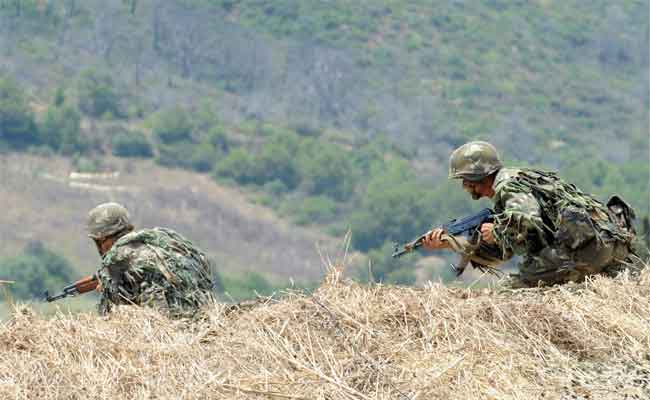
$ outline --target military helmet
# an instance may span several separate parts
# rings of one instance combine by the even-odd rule
[[[94,239],[101,239],[112,236],[123,231],[134,229],[129,220],[129,213],[125,207],[117,203],[109,202],[100,205],[91,210],[88,214],[87,228],[88,232],[88,236]]]
[[[466,179],[472,181],[478,181],[501,169],[503,166],[495,147],[489,143],[482,141],[473,141],[463,145],[455,150],[450,156],[449,165],[449,179]]]

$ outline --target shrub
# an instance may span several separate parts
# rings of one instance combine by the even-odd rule
[[[72,164],[75,169],[80,172],[95,173],[100,171],[105,168],[101,158],[90,158],[76,154],[73,157]]]
[[[364,282],[378,282],[400,284],[407,285],[415,283],[415,274],[411,269],[414,262],[413,258],[408,259],[402,258],[394,259],[392,255],[394,248],[393,242],[386,242],[380,247],[368,252],[368,261],[372,274],[372,278],[369,274],[369,270],[368,265],[361,265],[357,267],[357,277]]]
[[[267,296],[272,294],[275,289],[262,274],[254,271],[250,271],[238,277],[228,276],[224,276],[223,279],[224,290],[233,300],[238,301],[246,299],[254,298],[258,295]]]
[[[9,147],[16,149],[23,149],[29,146],[39,144],[39,136],[32,112],[28,105],[23,91],[13,80],[7,79],[0,79],[0,141],[4,141]]]
[[[263,184],[275,180],[280,180],[290,189],[295,188],[299,181],[299,177],[295,162],[295,155],[290,152],[288,147],[277,141],[271,141],[265,145],[259,155],[255,157],[254,166],[252,170],[254,183]]]
[[[88,147],[88,143],[83,137],[81,131],[81,116],[77,110],[70,106],[64,105],[59,106],[50,106],[47,112],[40,129],[40,133],[42,142],[55,150],[67,155],[84,152]]]
[[[390,272],[386,277],[386,282],[391,284],[402,285],[414,285],[416,282],[416,276],[414,271],[409,267],[397,269]]]
[[[337,210],[337,204],[330,198],[322,196],[315,197],[308,197],[301,201],[300,204],[292,206],[293,212],[295,215],[295,222],[300,225],[304,225],[316,223],[326,223],[330,221],[335,217]]]
[[[156,160],[156,162],[163,166],[174,167],[191,168],[191,159],[195,149],[195,144],[187,142],[181,142],[174,144],[160,144],[158,147],[158,154]]]
[[[288,189],[286,185],[283,181],[277,179],[272,181],[268,182],[264,185],[264,190],[276,197],[286,193]]]
[[[413,169],[404,161],[391,161],[385,169],[371,178],[365,195],[358,210],[353,213],[351,219],[354,245],[358,250],[366,251],[380,246],[387,240],[405,241],[409,239],[425,229],[429,228],[433,220],[433,203],[430,202],[431,192],[422,187],[415,179]]]
[[[120,157],[133,157],[148,158],[153,156],[152,146],[147,137],[142,132],[134,131],[121,131],[113,135],[111,142],[113,155]]]
[[[319,127],[312,123],[304,121],[301,121],[296,123],[291,127],[300,135],[306,137],[318,137],[323,133]]]
[[[313,141],[302,148],[299,157],[299,168],[303,186],[307,192],[312,195],[325,195],[337,200],[346,200],[352,192],[354,184],[352,169],[352,165],[346,153],[339,147],[332,144],[317,141]]]
[[[415,51],[419,49],[423,46],[424,42],[424,41],[421,35],[416,32],[412,32],[408,34],[406,42],[406,47],[409,52],[411,52]]]
[[[41,298],[46,290],[57,290],[70,283],[75,274],[73,269],[66,259],[54,252],[47,249],[42,243],[37,241],[29,243],[24,250],[23,254],[15,257],[0,260],[1,279],[10,280],[16,282],[9,286],[11,294],[21,299]]]
[[[215,177],[219,177],[230,178],[241,184],[247,184],[252,182],[253,180],[250,173],[254,163],[253,157],[243,149],[235,149],[224,158],[217,162],[214,173]]]
[[[206,143],[207,144],[195,145],[189,160],[189,167],[194,170],[200,172],[208,172],[212,170],[220,154],[215,148],[210,145]]]
[[[65,93],[64,88],[60,87],[56,89],[56,90],[54,98],[54,105],[58,107],[62,106],[64,104],[65,100]]]
[[[159,112],[155,117],[153,125],[153,132],[157,139],[164,144],[170,144],[183,141],[190,141],[192,137],[193,126],[187,112],[179,107],[177,107],[172,109]]]
[[[117,93],[115,91],[112,77],[106,73],[99,72],[93,69],[88,69],[81,73],[78,85],[79,109],[83,112],[93,117],[98,118],[106,114],[110,114],[114,116],[122,116]]]
[[[224,128],[222,125],[214,125],[207,133],[207,142],[216,149],[226,154],[229,150],[231,145]]]

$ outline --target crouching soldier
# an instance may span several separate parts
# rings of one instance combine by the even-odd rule
[[[490,143],[477,141],[468,143],[455,150],[450,157],[449,178],[462,180],[462,188],[476,200],[487,196],[494,202],[495,222],[481,225],[481,240],[490,245],[498,245],[507,256],[514,254],[523,256],[523,261],[519,266],[519,273],[512,276],[510,285],[514,287],[525,287],[581,280],[590,275],[609,271],[623,264],[632,251],[631,244],[635,234],[632,225],[635,213],[619,196],[613,196],[606,205],[584,193],[574,185],[566,182],[552,172],[527,168],[522,169],[504,167],[494,147]],[[426,249],[451,248],[440,229],[433,229],[422,242]]]
[[[122,205],[115,203],[104,203],[89,211],[87,227],[89,236],[95,243],[102,260],[102,266],[97,275],[99,282],[98,290],[102,293],[99,308],[100,315],[108,313],[114,305],[123,305],[127,304],[153,307],[174,318],[195,316],[200,308],[213,300],[213,289],[210,264],[206,255],[185,238],[170,229],[158,228],[135,230],[129,219],[128,211]]]

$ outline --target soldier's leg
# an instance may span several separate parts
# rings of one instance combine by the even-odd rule
[[[561,246],[553,246],[542,249],[539,253],[527,257],[520,266],[520,272],[518,278],[522,286],[550,285],[572,281],[578,282],[583,280],[586,276],[596,274],[617,263],[622,262],[627,255],[627,246],[613,239],[606,232],[601,235],[602,241],[595,238],[579,249],[571,250]]]
[[[615,240],[607,232],[603,232],[602,236],[602,241],[595,240],[591,242],[586,246],[576,251],[574,258],[581,264],[588,265],[585,269],[588,274],[601,273],[605,273],[609,275],[614,275],[626,268],[626,259],[629,254],[629,246],[625,243]]]
[[[528,255],[519,266],[519,274],[516,275],[520,287],[533,287],[541,285],[550,285],[565,282],[569,280],[570,271],[575,270],[576,266],[569,253],[560,247],[553,246],[542,249],[539,253],[532,255]]]

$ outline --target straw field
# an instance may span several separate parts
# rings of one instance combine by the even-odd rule
[[[26,306],[17,306],[11,319],[0,325],[0,399],[453,399],[650,399],[650,269],[646,268],[640,276],[596,277],[588,282],[543,289],[506,290],[497,288],[476,290],[450,288],[435,283],[420,289],[412,288],[358,285],[341,278],[340,270],[333,268],[314,294],[290,293],[243,307],[215,303],[203,321],[170,321],[153,311],[126,307],[104,318],[89,314],[60,314],[46,318]]]

